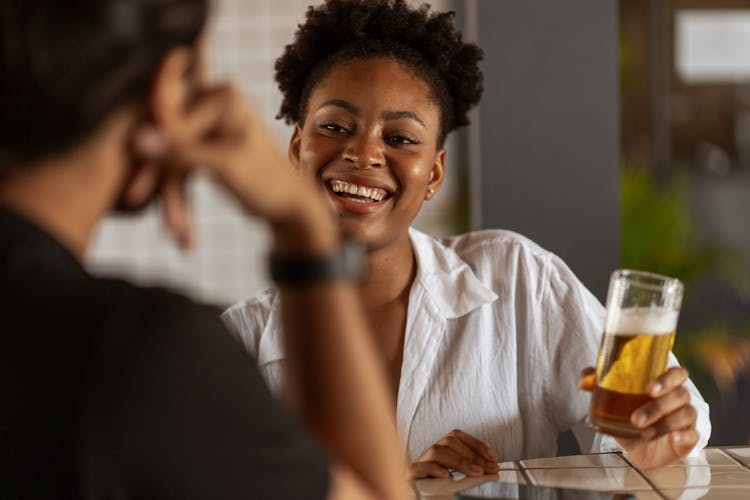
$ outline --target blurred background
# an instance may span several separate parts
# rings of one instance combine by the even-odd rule
[[[686,293],[675,350],[712,406],[713,444],[746,443],[750,429],[750,220],[750,2],[738,0],[675,0],[669,1],[623,0],[619,2],[621,145],[622,257],[623,266],[649,269],[679,277],[686,283]]]
[[[415,225],[432,234],[446,235],[478,228],[501,227],[519,231],[560,255],[602,301],[610,271],[618,267],[638,268],[680,277],[687,287],[675,350],[712,407],[713,445],[746,443],[750,434],[750,0],[442,0],[430,2],[436,10],[454,9],[466,39],[478,41],[485,51],[485,96],[468,129],[452,135],[448,143],[448,180],[436,199],[426,204]],[[100,229],[87,264],[94,273],[119,274],[141,283],[163,283],[222,308],[268,287],[265,264],[269,238],[263,224],[248,218],[206,179],[196,179],[191,189],[199,245],[189,254],[181,254],[162,231],[157,206],[143,216],[110,218]],[[218,0],[207,35],[209,56],[215,76],[235,80],[255,101],[272,126],[279,145],[285,148],[292,130],[274,118],[281,100],[273,79],[273,65],[304,15],[308,0]]]

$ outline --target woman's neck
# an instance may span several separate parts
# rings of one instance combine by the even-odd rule
[[[362,297],[371,325],[374,342],[388,371],[394,399],[398,392],[400,380],[410,289],[416,274],[416,261],[408,234],[390,246],[368,252],[368,276],[361,286]]]
[[[369,251],[367,256],[368,266],[367,277],[360,287],[365,308],[370,311],[379,309],[406,297],[416,274],[416,262],[415,257],[408,234],[401,238],[390,245],[379,249]]]

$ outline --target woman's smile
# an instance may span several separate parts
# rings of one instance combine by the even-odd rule
[[[371,214],[383,208],[391,201],[396,189],[381,181],[361,175],[351,174],[332,174],[323,180],[328,195],[339,213],[346,212],[359,215]]]
[[[330,184],[330,188],[337,196],[345,198],[349,198],[360,203],[365,203],[380,202],[389,194],[386,192],[377,188],[354,184],[339,180],[333,180]]]

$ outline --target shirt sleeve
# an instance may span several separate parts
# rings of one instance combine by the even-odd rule
[[[88,402],[84,447],[86,498],[170,498],[193,499],[286,498],[326,498],[329,476],[326,456],[273,401],[255,367],[255,362],[227,332],[214,314],[188,303],[160,305],[158,312],[153,306],[142,315],[150,319],[129,324],[137,334],[122,331],[101,348],[98,381]]]
[[[590,396],[578,387],[581,369],[595,365],[604,324],[604,308],[599,302],[583,285],[566,265],[557,256],[550,254],[548,264],[547,290],[543,305],[543,310],[549,374],[545,398],[547,402],[547,415],[558,432],[563,432],[582,422],[588,412]],[[586,431],[577,426],[574,430],[584,452],[592,440],[585,436]]]

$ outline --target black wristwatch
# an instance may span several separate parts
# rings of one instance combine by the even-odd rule
[[[354,238],[346,237],[342,241],[339,251],[333,254],[320,256],[285,254],[270,254],[270,272],[272,280],[279,285],[305,285],[336,280],[357,281],[364,275],[366,263],[365,258],[365,246]]]

